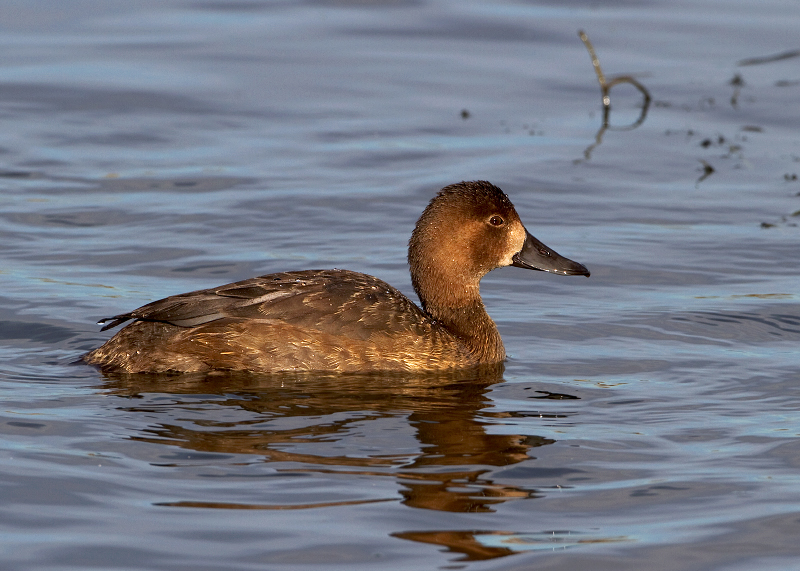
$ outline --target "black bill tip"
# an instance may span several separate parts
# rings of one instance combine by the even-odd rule
[[[590,276],[590,271],[583,265],[558,254],[526,231],[526,238],[521,250],[512,256],[512,266],[564,275],[579,275]]]

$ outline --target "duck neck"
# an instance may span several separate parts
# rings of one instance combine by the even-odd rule
[[[444,280],[443,277],[429,276],[427,280],[421,280],[412,275],[413,285],[425,311],[438,323],[461,340],[480,363],[495,363],[505,360],[505,352],[500,335],[494,322],[488,314],[480,296],[478,281],[473,284],[457,286]]]

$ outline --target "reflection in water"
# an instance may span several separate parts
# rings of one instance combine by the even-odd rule
[[[281,472],[391,477],[399,484],[405,506],[453,512],[492,512],[491,506],[511,499],[538,497],[536,490],[496,483],[491,477],[492,467],[511,465],[530,458],[529,449],[555,442],[541,437],[488,433],[478,415],[487,405],[486,390],[502,378],[502,367],[489,369],[431,375],[342,375],[306,373],[260,376],[244,373],[217,373],[178,376],[106,374],[107,386],[113,394],[133,399],[127,410],[165,418],[160,422],[143,430],[136,440],[176,446],[205,454],[253,454],[270,463],[294,464],[275,466]],[[182,502],[168,505],[188,507],[215,507],[253,509],[292,509],[319,507],[331,502],[299,505],[256,505],[221,502]],[[414,446],[408,446],[408,433],[413,434]]]
[[[648,90],[634,78],[628,75],[618,76],[607,80],[600,65],[599,59],[587,35],[583,30],[579,30],[578,34],[589,52],[601,89],[603,109],[603,122],[595,137],[595,142],[586,148],[584,152],[584,160],[589,160],[594,149],[602,143],[602,138],[607,130],[626,131],[636,129],[644,122],[652,99]],[[611,126],[610,119],[611,105],[610,88],[623,83],[632,84],[643,96],[640,116],[632,124],[620,126]]]
[[[452,552],[464,554],[460,561],[472,561],[492,559],[509,555],[522,551],[555,550],[596,543],[615,543],[635,540],[627,536],[601,536],[563,530],[532,533],[520,533],[497,531],[459,531],[405,532],[393,534],[395,537],[423,543],[442,545]]]
[[[602,143],[603,137],[606,131],[610,130],[617,131],[627,131],[635,129],[641,125],[646,118],[650,103],[650,99],[648,95],[644,100],[638,119],[629,125],[619,126],[611,126],[610,119],[611,105],[604,105],[603,114],[603,122],[595,137],[595,142],[587,147],[584,151],[584,160],[589,160],[594,149]]]

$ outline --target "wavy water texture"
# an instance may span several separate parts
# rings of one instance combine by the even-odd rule
[[[17,1],[0,6],[0,117],[0,240],[3,244],[0,271],[0,567],[5,570],[140,569],[345,569],[782,570],[797,566],[800,528],[800,279],[800,126],[796,4],[787,0],[670,2],[268,1],[81,1],[68,4]],[[504,372],[443,375],[105,375],[74,360],[106,339],[95,322],[165,296],[277,271],[336,267],[371,273],[413,296],[405,262],[406,245],[415,220],[435,191],[448,183],[486,178],[506,190],[533,235],[592,270],[589,281],[502,268],[486,277],[481,292],[510,354]],[[609,125],[604,130],[600,88],[577,29],[587,30],[607,77],[631,75],[654,97],[640,126],[624,130],[642,114],[640,93],[625,84],[612,87]]]

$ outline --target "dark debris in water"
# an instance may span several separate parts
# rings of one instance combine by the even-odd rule
[[[536,393],[539,393],[543,396],[532,396],[527,398],[538,399],[565,400],[580,400],[580,397],[572,395],[562,393],[558,393],[547,391],[537,390]]]
[[[789,216],[782,217],[780,221],[772,223],[768,222],[761,222],[760,227],[763,229],[767,229],[779,227],[781,225],[792,227],[796,227],[799,225],[795,222],[790,220],[789,218],[792,217],[800,216],[800,211],[797,211]]]
[[[29,171],[17,171],[11,170],[9,171],[0,171],[0,178],[13,178],[17,179],[28,178],[41,178],[41,174]]]
[[[768,229],[777,227],[781,225],[792,227],[798,227],[798,223],[791,219],[800,217],[800,210],[795,210],[790,214],[781,218],[780,221],[774,222],[761,222],[760,227],[763,229]],[[791,180],[796,180],[796,174],[794,179]],[[800,196],[799,192],[796,196]]]
[[[800,56],[800,50],[792,50],[783,52],[766,56],[756,57],[744,59],[737,62],[737,66],[743,66],[760,65],[793,58]]]
[[[726,142],[724,137],[722,135],[718,135],[715,140],[708,138],[703,139],[700,144],[703,148],[708,148],[714,145],[721,146]]]
[[[736,73],[729,83],[734,89],[733,93],[730,99],[730,103],[732,107],[736,108],[738,104],[738,101],[741,90],[745,83],[741,75]]]
[[[698,184],[707,178],[716,171],[713,166],[704,160],[700,159],[700,161],[703,166],[703,170],[701,176],[697,179],[696,184]]]

